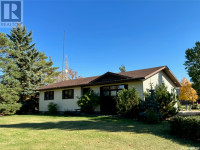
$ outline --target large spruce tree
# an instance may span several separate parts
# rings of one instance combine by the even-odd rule
[[[48,57],[43,53],[39,52],[35,47],[35,43],[32,42],[32,31],[28,32],[27,33],[26,27],[21,25],[22,24],[18,24],[17,27],[16,27],[11,30],[9,35],[7,35],[12,44],[12,46],[9,50],[5,50],[4,55],[5,59],[1,59],[1,63],[6,65],[1,66],[1,67],[3,71],[3,78],[5,78],[6,74],[13,71],[8,71],[8,65],[6,64],[6,60],[11,61],[14,65],[16,69],[15,75],[13,75],[9,75],[13,78],[19,83],[21,90],[19,93],[20,99],[21,103],[22,102],[34,96],[36,93],[35,89],[43,85],[46,85],[55,81],[56,77],[59,73],[60,72],[57,72],[58,67],[53,67],[53,63],[50,57],[48,61],[47,59]]]
[[[22,104],[18,103],[19,98],[19,94],[22,90],[20,84],[20,82],[15,79],[20,77],[20,74],[18,68],[15,63],[13,59],[10,59],[10,55],[12,54],[12,49],[11,51],[12,46],[12,42],[7,39],[5,34],[0,33],[0,71],[2,77],[0,81],[0,114],[13,114],[18,110],[20,109],[21,105]]]

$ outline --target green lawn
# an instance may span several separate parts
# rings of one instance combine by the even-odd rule
[[[200,147],[200,144],[186,140],[180,139],[173,136],[169,135],[169,127],[167,121],[156,125],[149,125],[144,123],[126,119],[119,119],[108,117],[72,117],[28,115],[15,115],[13,116],[8,116],[0,117],[0,149],[4,150],[13,149],[17,150],[18,149],[22,150],[33,149],[49,149],[53,150],[66,149],[90,149],[94,150],[99,149],[126,150],[128,149],[147,150],[158,150],[167,149],[171,150],[176,149],[182,149],[185,147]]]

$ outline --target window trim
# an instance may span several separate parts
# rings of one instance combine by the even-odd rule
[[[63,100],[68,99],[74,99],[74,89],[64,89],[66,90],[62,90],[62,98]],[[64,93],[65,91],[69,91],[72,90],[72,97],[70,97],[68,98],[64,97]]]
[[[44,94],[44,100],[54,100],[54,95],[54,91],[45,91]],[[53,94],[52,98],[50,98],[50,92],[52,92]],[[45,93],[48,93],[48,95],[47,97]]]

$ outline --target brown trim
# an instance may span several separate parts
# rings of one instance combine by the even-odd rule
[[[64,81],[50,85],[49,85],[36,89],[36,91],[44,91],[53,89],[57,89],[70,88],[77,87],[92,86],[97,85],[110,84],[126,82],[133,81],[138,81],[146,79],[163,70],[169,77],[176,86],[179,87],[181,86],[179,81],[178,80],[169,69],[167,66],[162,66],[158,67],[139,70],[129,71],[128,72],[116,73],[108,72],[100,76],[89,77],[85,78],[77,79],[66,81]],[[97,81],[106,75],[109,75],[107,74],[123,78],[121,79],[116,79],[113,81]]]
[[[173,82],[177,87],[182,87],[181,83],[179,81],[175,76],[170,70],[167,66],[165,70],[163,70]]]
[[[43,91],[55,89],[57,89],[70,88],[77,87],[92,86],[98,85],[109,84],[120,83],[127,82],[136,81],[140,81],[145,78],[140,78],[136,79],[127,79],[119,80],[104,82],[95,83],[91,84],[93,83],[89,84],[83,84],[71,86],[56,87],[54,87],[46,89],[40,89],[36,91]]]
[[[110,74],[111,75],[117,76],[122,78],[125,79],[130,79],[131,77],[126,76],[115,73],[110,72],[106,72],[106,73],[98,77],[90,82],[91,83],[93,83],[98,80],[105,76]]]
[[[154,72],[153,72],[150,74],[146,76],[145,75],[145,79],[149,78],[150,77],[163,70],[167,67],[165,66],[159,69]]]

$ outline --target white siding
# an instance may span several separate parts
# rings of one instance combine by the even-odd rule
[[[44,100],[44,92],[46,91],[40,91],[39,109],[39,111],[48,111],[48,104],[51,102],[56,103],[58,106],[59,111],[74,111],[75,109],[79,109],[79,106],[77,104],[78,97],[82,96],[81,95],[81,87],[78,87],[74,88],[67,88],[70,89],[74,89],[74,99],[62,99],[62,90],[64,90],[65,89],[49,90],[50,91],[54,91],[54,100]],[[101,86],[114,85],[124,84],[128,84],[128,88],[132,88],[133,86],[138,90],[139,94],[140,97],[143,98],[143,86],[142,81],[138,81],[136,82],[130,82],[114,84],[110,84],[94,86],[90,86],[91,89],[95,92],[100,94],[100,88]],[[100,111],[100,106],[99,106],[94,110],[96,111]]]
[[[167,87],[169,92],[171,92],[172,89],[176,88],[175,84],[174,84],[170,78],[162,71],[161,71],[156,74],[152,76],[145,80],[144,80],[143,84],[144,90],[143,88],[144,92],[148,89],[150,89],[150,88],[151,83],[154,89],[155,87],[156,86],[162,84],[160,83],[165,83],[165,84]]]
[[[58,106],[59,111],[74,111],[75,109],[79,109],[78,104],[77,106],[77,102],[78,98],[76,98],[81,96],[81,88],[79,87],[75,87],[77,88],[64,88],[67,89],[74,89],[74,99],[62,99],[62,90],[63,90],[65,89],[49,90],[50,91],[54,91],[54,100],[44,100],[44,92],[46,91],[41,91],[40,94],[39,107],[39,111],[48,111],[48,104],[51,102],[56,103]]]

